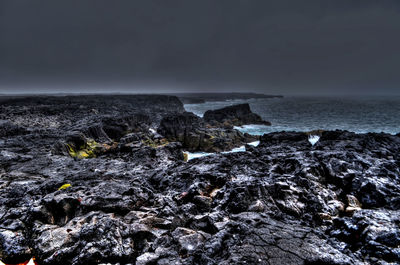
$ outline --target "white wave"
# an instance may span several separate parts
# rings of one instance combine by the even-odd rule
[[[315,135],[309,135],[308,140],[311,144],[313,146],[319,141],[320,137],[321,136]]]
[[[188,158],[188,161],[192,159],[197,158],[213,155],[216,153],[199,152],[193,152],[195,153],[187,152],[185,150],[184,154],[187,154]]]
[[[243,152],[247,151],[246,150],[244,145],[236,148],[231,149],[233,150],[223,152],[221,152],[225,154],[228,153]]]
[[[197,152],[192,153],[190,152],[186,152],[186,151],[183,153],[187,154],[188,158],[188,161],[192,159],[202,157],[218,154],[218,153]],[[221,152],[221,153],[225,154],[230,153],[241,152],[245,152],[246,150],[244,144],[243,146],[237,147],[229,151]],[[248,144],[256,147],[257,146],[259,145],[260,141],[249,142]]]
[[[260,143],[260,141],[256,141],[248,143],[250,145],[257,147]]]
[[[250,124],[251,125],[235,126],[234,125],[234,129],[236,129],[242,132],[243,133],[247,133],[251,135],[263,135],[263,134],[271,132],[271,126],[264,125]]]

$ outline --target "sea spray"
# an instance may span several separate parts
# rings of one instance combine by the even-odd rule
[[[321,136],[315,135],[309,135],[308,140],[311,144],[313,146],[319,141],[320,137]]]
[[[218,153],[197,152],[192,152],[194,153],[189,152],[185,152],[183,153],[187,154],[187,159],[188,161],[192,159],[197,158],[213,155],[218,154]],[[230,153],[241,152],[245,152],[246,150],[244,144],[243,146],[237,147],[229,151],[221,152],[221,153],[225,154]],[[256,141],[248,143],[248,145],[255,146],[255,147],[259,145],[260,141]]]

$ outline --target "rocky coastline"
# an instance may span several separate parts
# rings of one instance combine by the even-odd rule
[[[257,99],[264,98],[282,98],[282,95],[269,95],[257,93],[174,93],[170,95],[177,96],[179,100],[185,104],[196,104],[215,101],[239,100]]]
[[[0,260],[7,264],[21,263],[34,257],[39,265],[68,264],[338,264],[400,264],[400,136],[381,133],[357,134],[345,131],[319,131],[319,140],[312,146],[308,140],[309,134],[298,132],[279,132],[266,134],[258,138],[238,132],[233,126],[249,123],[267,124],[246,106],[236,106],[223,110],[213,111],[201,118],[185,111],[182,102],[175,96],[150,95],[85,96],[0,98]],[[186,161],[182,151],[221,152],[255,140],[261,141],[257,147],[246,145],[246,152],[221,154]]]

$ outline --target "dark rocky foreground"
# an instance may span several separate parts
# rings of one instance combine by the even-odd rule
[[[322,138],[312,147],[305,133],[274,133],[262,136],[258,147],[246,146],[247,152],[220,154],[184,162],[182,152],[186,139],[213,134],[208,130],[216,130],[218,135],[224,135],[226,128],[209,128],[199,120],[185,112],[178,98],[165,96],[90,96],[92,97],[4,98],[0,102],[0,260],[6,263],[19,263],[34,256],[39,264],[229,264],[400,264],[400,171],[400,137],[384,134],[368,134],[358,135],[344,131],[320,132]]]

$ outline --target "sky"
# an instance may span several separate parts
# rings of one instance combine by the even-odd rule
[[[270,0],[142,0],[0,0],[0,93],[14,92],[129,92],[136,93],[185,92],[258,92],[268,94],[317,94],[326,95],[337,94],[400,95],[400,0]]]

